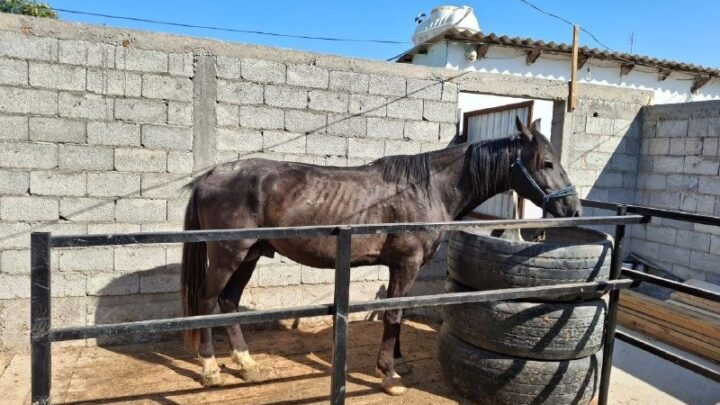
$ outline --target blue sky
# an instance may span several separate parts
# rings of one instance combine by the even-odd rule
[[[109,0],[105,1],[46,0],[52,7],[193,24],[275,32],[301,35],[410,41],[415,26],[414,17],[421,12],[428,14],[433,7],[442,4],[468,5],[474,8],[483,31],[567,43],[571,41],[571,28],[562,22],[539,13],[518,0],[449,2],[431,1],[377,1],[306,1],[154,0]],[[670,0],[528,0],[538,6],[578,24],[596,35],[604,44],[617,51],[630,52],[630,33],[636,33],[633,53],[720,68],[720,2],[713,0],[688,0],[681,2]],[[410,48],[411,44],[378,44],[331,42],[272,37],[175,27],[78,15],[60,12],[60,18],[64,20],[216,38],[225,40],[313,51],[365,58],[385,60]],[[581,35],[581,44],[599,48],[587,35]]]

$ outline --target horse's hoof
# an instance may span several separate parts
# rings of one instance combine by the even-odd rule
[[[206,387],[220,386],[223,382],[222,376],[219,369],[210,373],[206,374],[202,374],[200,381],[203,386]]]
[[[400,376],[395,372],[394,375],[390,376],[384,378],[381,385],[382,390],[387,394],[393,396],[397,396],[405,394],[407,392],[407,388],[403,385]]]
[[[398,374],[402,376],[407,375],[412,373],[412,369],[403,358],[395,358],[394,361],[394,369]]]
[[[253,368],[243,368],[240,372],[240,376],[244,381],[249,382],[257,382],[261,381],[261,375],[260,368],[257,366]]]

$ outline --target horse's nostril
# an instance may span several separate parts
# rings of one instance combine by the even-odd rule
[[[572,216],[575,217],[580,217],[580,211],[578,210],[576,210],[573,214]]]

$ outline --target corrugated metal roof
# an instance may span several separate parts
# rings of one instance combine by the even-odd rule
[[[572,51],[571,45],[562,43],[546,42],[529,38],[502,36],[492,33],[487,34],[481,33],[474,33],[458,29],[451,29],[432,40],[413,48],[398,58],[398,62],[411,62],[413,56],[426,50],[431,45],[438,42],[453,41],[480,45],[485,44],[545,52],[549,53],[570,55]],[[706,67],[698,65],[626,53],[614,52],[584,46],[579,48],[580,57],[615,61],[625,64],[632,64],[672,70],[698,74],[705,76],[720,76],[720,69]]]

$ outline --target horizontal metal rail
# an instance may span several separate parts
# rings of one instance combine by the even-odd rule
[[[78,247],[131,244],[146,244],[213,241],[247,239],[273,239],[307,237],[322,237],[333,236],[337,233],[338,225],[281,228],[251,228],[237,229],[142,233],[107,235],[88,235],[54,236],[50,237],[51,247]],[[637,215],[618,216],[557,218],[518,220],[461,221],[426,223],[342,225],[349,227],[353,235],[431,231],[453,231],[487,229],[547,228],[586,225],[609,225],[641,223],[645,217]]]
[[[333,304],[318,304],[316,305],[283,309],[244,312],[130,322],[102,325],[61,328],[50,330],[51,341],[61,341],[114,336],[178,331],[192,329],[264,322],[299,317],[306,317],[332,314]],[[629,287],[633,282],[627,279],[612,281],[568,284],[522,288],[464,292],[392,298],[349,304],[349,312],[410,308],[515,299],[544,297],[578,293],[605,292]]]
[[[720,302],[720,293],[713,291],[692,286],[679,282],[656,276],[627,268],[623,268],[621,274],[634,280],[647,282],[688,294],[716,302]]]
[[[619,330],[614,334],[618,339],[655,355],[710,379],[716,382],[720,382],[720,372],[704,365],[669,351],[638,337]]]
[[[676,220],[715,226],[720,226],[720,217],[716,216],[698,214],[655,208],[630,205],[626,205],[628,213],[654,217],[658,217]],[[620,204],[611,203],[593,200],[582,199],[582,206],[615,211]]]

